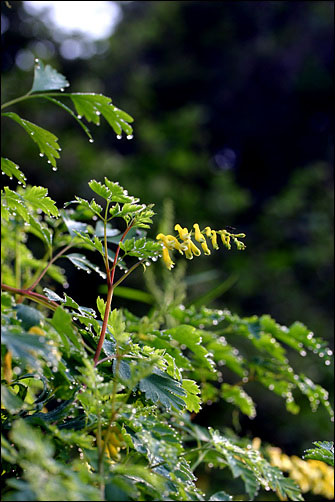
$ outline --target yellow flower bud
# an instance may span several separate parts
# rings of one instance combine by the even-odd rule
[[[37,326],[34,326],[29,329],[28,333],[41,335],[45,335],[45,334],[44,330],[43,330]]]
[[[8,384],[10,384],[12,380],[13,371],[12,370],[12,355],[11,351],[8,351],[4,357],[4,377]]]
[[[195,230],[195,239],[196,241],[201,243],[202,242],[206,240],[200,231],[199,225],[196,222],[193,226]]]

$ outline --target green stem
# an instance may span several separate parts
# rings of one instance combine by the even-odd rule
[[[30,94],[30,90],[28,93],[24,95],[9,101],[5,103],[1,106],[1,110],[2,110],[12,105],[23,101],[28,99],[41,98],[47,98],[50,96],[71,96],[71,93],[54,92],[50,93],[32,94]]]
[[[114,283],[113,288],[114,289],[120,284],[121,284],[126,277],[136,269],[139,265],[145,261],[145,259],[143,259],[139,261],[132,266],[119,280]]]

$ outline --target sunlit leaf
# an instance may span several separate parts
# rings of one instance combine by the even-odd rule
[[[10,177],[11,180],[13,176],[19,181],[19,182],[25,186],[26,182],[26,178],[22,172],[19,168],[20,167],[10,160],[6,158],[1,158],[1,167],[2,173],[3,173]]]
[[[20,116],[12,112],[3,113],[3,116],[9,117],[23,127],[31,139],[37,144],[40,151],[41,156],[46,155],[50,164],[55,168],[56,166],[56,159],[60,158],[59,152],[60,148],[58,142],[58,138],[53,134],[47,130],[41,127],[36,125],[31,122],[21,118]]]

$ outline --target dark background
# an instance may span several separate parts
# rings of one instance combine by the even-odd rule
[[[50,196],[61,204],[77,196],[92,198],[87,183],[91,178],[102,180],[104,176],[117,181],[145,203],[155,202],[156,215],[153,238],[168,200],[173,202],[176,222],[189,227],[195,222],[218,229],[230,225],[247,234],[247,249],[243,253],[218,251],[209,257],[193,260],[187,266],[188,300],[201,302],[202,295],[227,281],[232,285],[207,306],[230,309],[244,316],[267,313],[284,325],[299,320],[332,345],[333,323],[333,143],[333,2],[243,1],[226,2],[196,1],[120,2],[121,19],[110,39],[92,44],[95,56],[68,60],[61,56],[60,47],[63,35],[24,10],[21,2],[10,2],[10,9],[2,2],[2,19],[6,28],[2,37],[3,102],[25,93],[31,87],[32,69],[22,70],[16,64],[23,51],[56,67],[71,83],[70,91],[100,92],[112,97],[114,104],[135,117],[133,140],[118,140],[105,122],[100,128],[89,127],[96,141],[92,146],[71,118],[47,102],[43,108],[32,100],[14,109],[24,117],[54,132],[59,138],[62,149],[58,172],[54,173],[38,155],[34,143],[28,143],[14,123],[3,122],[3,153],[21,165],[30,182],[48,187]],[[281,401],[264,390],[250,387],[249,391],[258,403],[258,417],[253,421],[241,417],[241,434],[257,435],[293,454],[301,455],[313,440],[330,440],[332,426],[323,410],[312,415],[305,400],[301,400],[302,413],[296,417],[284,412]],[[74,273],[69,267],[69,294],[84,305],[94,306],[98,282],[83,273],[73,281]],[[306,360],[292,354],[291,361],[317,382],[330,389],[333,372],[312,355]],[[220,427],[231,422],[231,410],[226,404],[203,408],[198,423]],[[127,282],[128,287],[143,288],[142,271]],[[140,314],[147,313],[148,306],[134,302],[133,309]],[[78,33],[71,37],[85,46],[87,39]],[[125,305],[125,299],[115,298],[115,306]],[[223,475],[211,473],[212,481]]]

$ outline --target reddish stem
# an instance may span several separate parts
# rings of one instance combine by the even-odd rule
[[[1,289],[23,296],[26,296],[32,300],[35,300],[36,302],[40,302],[49,307],[54,309],[58,308],[59,305],[45,296],[31,291],[26,289],[21,289],[12,287],[1,283]]]
[[[132,223],[125,231],[122,237],[116,250],[114,259],[113,264],[110,275],[111,276],[107,275],[107,282],[108,290],[105,310],[102,328],[96,351],[94,358],[94,366],[96,366],[101,352],[105,337],[108,321],[113,293],[114,288],[113,285],[116,266],[120,250],[120,244],[125,238],[127,234],[134,224]]]

